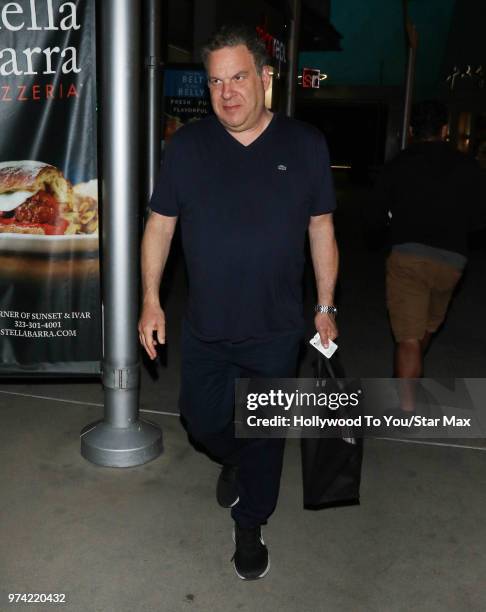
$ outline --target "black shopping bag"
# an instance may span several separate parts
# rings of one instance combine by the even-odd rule
[[[363,450],[363,441],[361,437],[355,437],[356,432],[348,427],[336,427],[336,437],[316,438],[301,438],[301,449],[303,484],[303,500],[305,509],[314,510],[338,506],[359,504],[359,496]],[[358,383],[351,381],[346,385],[345,381],[337,378],[329,359],[323,356],[319,358],[317,370],[317,380],[326,379],[326,392],[334,391],[349,392],[356,391]]]

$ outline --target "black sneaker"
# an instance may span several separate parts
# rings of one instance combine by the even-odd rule
[[[217,482],[216,497],[219,505],[225,508],[230,508],[236,505],[239,500],[237,489],[237,466],[224,465],[222,469]]]
[[[237,575],[244,580],[256,580],[265,576],[268,572],[270,568],[270,563],[268,550],[264,543],[261,533],[261,527],[246,529],[239,527],[235,522],[235,527],[233,533],[233,538],[236,545],[236,549],[232,559]]]

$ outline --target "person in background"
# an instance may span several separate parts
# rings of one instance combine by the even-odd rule
[[[467,263],[467,233],[486,224],[486,207],[484,175],[476,162],[453,148],[446,140],[448,132],[448,111],[440,101],[429,100],[414,105],[411,120],[411,144],[384,167],[375,187],[371,207],[375,228],[388,222],[391,250],[386,263],[386,299],[391,326],[395,341],[394,375],[406,382],[400,386],[401,410],[409,413],[415,410],[415,385],[407,380],[421,378],[424,371],[424,357],[433,336],[444,322],[452,296]]]

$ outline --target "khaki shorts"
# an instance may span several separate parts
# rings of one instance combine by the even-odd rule
[[[462,274],[455,268],[447,264],[411,254],[393,251],[387,260],[386,271],[386,296],[392,331],[397,342],[410,339],[422,339],[427,331],[433,333],[440,327],[444,320],[453,291]]]

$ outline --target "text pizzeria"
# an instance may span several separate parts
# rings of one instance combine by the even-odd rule
[[[77,20],[77,10],[75,2],[64,2],[54,11],[53,0],[30,0],[28,9],[17,2],[9,2],[4,4],[0,12],[0,30],[5,29],[15,33],[24,30],[31,31],[58,31],[79,30],[81,26]],[[58,46],[42,48],[38,47],[30,47],[20,50],[10,47],[0,49],[0,76],[14,76],[42,74],[47,75],[56,73],[59,66],[62,74],[77,73],[82,71],[78,64],[77,51],[75,47],[69,46],[62,49]],[[41,21],[42,17],[46,18],[46,23]]]
[[[57,85],[49,84],[42,85],[36,84],[30,86],[20,85],[16,86],[4,85],[0,86],[0,103],[5,103],[17,101],[61,100],[71,98],[78,98],[79,94],[74,83],[68,84],[61,83]]]

